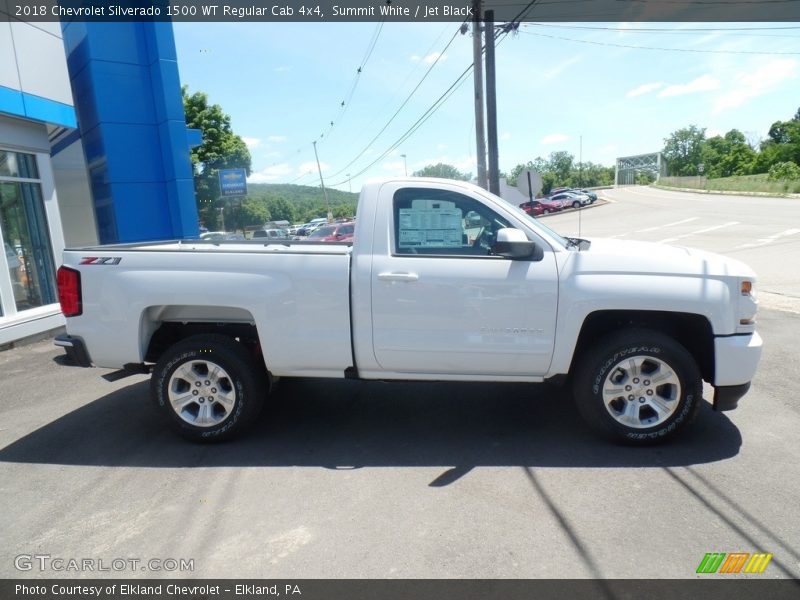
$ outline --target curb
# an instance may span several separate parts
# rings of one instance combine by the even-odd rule
[[[668,191],[675,191],[704,194],[729,195],[780,198],[785,198],[800,199],[800,194],[788,193],[754,192],[727,190],[709,190],[693,188],[682,188],[652,184],[647,187]]]

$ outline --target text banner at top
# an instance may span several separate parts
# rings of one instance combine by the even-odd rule
[[[195,22],[351,22],[364,21],[413,22],[461,22],[474,20],[473,0],[339,0],[335,1],[291,0],[280,2],[265,0],[248,0],[240,1],[188,0],[184,2],[136,0],[0,0],[0,20],[37,22],[56,21],[113,22],[170,21]],[[791,0],[554,0],[483,0],[483,11],[492,10],[494,23],[547,22],[800,22],[800,2]]]

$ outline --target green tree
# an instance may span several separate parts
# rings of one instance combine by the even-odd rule
[[[207,94],[199,92],[189,95],[187,86],[182,86],[182,94],[187,127],[202,130],[203,143],[199,146],[191,149],[191,153],[196,197],[201,218],[208,228],[216,228],[218,223],[217,218],[219,211],[215,210],[220,194],[218,179],[219,170],[229,168],[244,168],[248,176],[251,171],[251,156],[243,140],[232,131],[229,115],[225,114],[219,104],[209,105]]]
[[[778,163],[774,165],[769,169],[768,176],[768,180],[787,181],[791,181],[800,180],[800,166],[793,162],[784,162],[782,163]]]
[[[332,213],[334,218],[352,218],[355,214],[355,206],[348,204],[342,204],[336,206],[332,208]]]
[[[663,153],[667,161],[670,175],[685,176],[699,175],[699,166],[702,161],[702,149],[705,136],[705,128],[701,129],[692,125],[686,128],[680,129],[674,132],[664,140],[665,144]]]
[[[553,173],[557,182],[564,182],[560,185],[571,185],[571,176],[575,167],[574,160],[574,156],[568,152],[564,151],[558,151],[550,153],[547,163],[547,171]]]
[[[745,135],[734,128],[723,136],[715,136],[704,141],[701,150],[701,160],[704,167],[704,173],[710,178],[730,177],[736,175],[746,175],[753,172],[756,160],[756,154],[747,142]]]
[[[265,202],[271,216],[271,220],[277,221],[284,220],[289,221],[291,224],[296,219],[295,211],[291,204],[282,196],[268,198]]]
[[[420,177],[435,177],[465,181],[469,181],[473,178],[471,173],[465,173],[460,171],[455,167],[451,165],[442,163],[436,163],[438,164],[425,166],[424,168],[413,173],[413,176]]]
[[[247,197],[242,201],[241,208],[241,218],[242,226],[261,226],[266,222],[271,220],[271,215],[265,201],[260,198]]]

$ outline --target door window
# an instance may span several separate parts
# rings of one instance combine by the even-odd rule
[[[395,193],[393,201],[394,236],[394,255],[478,256],[490,256],[498,229],[511,227],[509,221],[481,203],[467,196],[451,191],[420,188],[404,188]]]

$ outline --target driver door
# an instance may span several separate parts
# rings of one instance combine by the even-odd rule
[[[372,322],[374,355],[381,368],[387,372],[489,376],[539,376],[547,373],[553,350],[557,300],[557,273],[553,253],[548,247],[538,260],[511,260],[492,255],[490,250],[498,229],[511,226],[510,220],[474,198],[444,189],[400,188],[392,196],[390,252],[373,254],[372,276]]]

